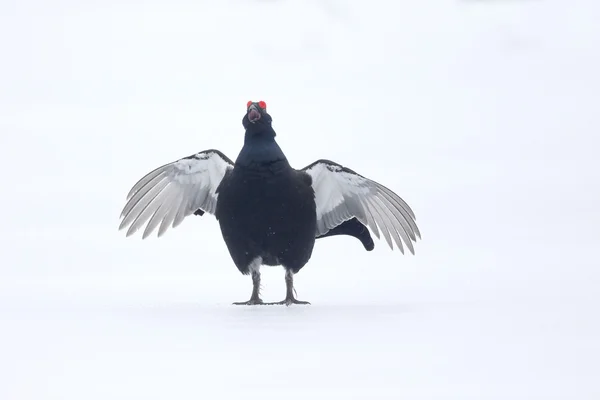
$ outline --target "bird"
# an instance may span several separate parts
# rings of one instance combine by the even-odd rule
[[[368,252],[375,248],[370,231],[379,239],[383,236],[391,250],[396,246],[403,255],[405,245],[414,256],[414,245],[421,236],[413,210],[398,194],[374,180],[366,177],[337,162],[322,158],[300,169],[293,168],[277,142],[272,117],[268,112],[266,101],[247,101],[242,121],[244,132],[243,146],[234,162],[218,149],[207,149],[165,164],[146,173],[130,189],[120,216],[119,231],[127,228],[126,237],[133,235],[143,227],[142,239],[148,238],[158,227],[157,237],[161,237],[169,228],[176,229],[188,216],[209,214],[217,219],[221,234],[233,263],[243,275],[250,275],[252,280],[252,292],[249,300],[232,303],[236,305],[311,304],[297,298],[293,278],[311,259],[316,240],[338,235],[350,236],[359,239]],[[284,300],[270,303],[261,300],[261,266],[282,266],[285,271],[286,294]]]

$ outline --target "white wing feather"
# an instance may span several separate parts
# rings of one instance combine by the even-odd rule
[[[145,175],[131,188],[121,215],[123,219],[119,227],[120,230],[129,226],[126,236],[132,235],[148,221],[142,237],[146,238],[160,225],[158,232],[160,238],[171,225],[174,229],[188,216],[200,209],[214,216],[217,200],[217,189],[227,172],[233,168],[233,162],[222,153],[216,150],[207,150],[162,166]]]
[[[402,240],[414,255],[414,248],[412,242],[421,238],[414,213],[405,201],[392,191],[384,186],[336,163],[326,160],[318,160],[302,170],[311,176],[317,211],[317,235],[322,235],[349,219],[355,217],[362,223],[370,228],[379,239],[381,230],[389,246],[393,249],[392,239],[403,254]]]

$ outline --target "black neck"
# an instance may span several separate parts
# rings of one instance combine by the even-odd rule
[[[244,144],[236,160],[236,164],[246,167],[257,166],[267,166],[276,163],[282,162],[287,165],[287,160],[280,147],[276,142],[273,134],[269,132],[261,132],[252,134],[246,133]]]

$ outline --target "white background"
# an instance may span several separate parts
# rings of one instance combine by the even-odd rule
[[[595,399],[600,398],[599,245],[599,203],[600,9],[595,1],[290,1],[59,1],[5,0],[0,3],[0,159],[2,165],[0,292],[0,399],[46,399]],[[318,241],[312,260],[295,278],[299,298],[313,303],[306,307],[233,307],[230,302],[248,299],[252,283],[233,266],[213,216],[192,217],[160,239],[127,238],[117,228],[126,193],[139,177],[158,166],[204,149],[217,148],[235,159],[244,139],[241,122],[247,100],[266,100],[280,146],[298,169],[321,157],[337,161],[393,189],[413,207],[423,236],[413,256],[390,251],[383,240],[369,253],[352,237],[335,237]],[[263,299],[274,302],[284,297],[283,270],[265,267]]]

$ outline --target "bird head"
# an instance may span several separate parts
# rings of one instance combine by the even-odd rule
[[[248,101],[247,106],[247,111],[242,120],[243,125],[247,132],[254,133],[259,133],[263,131],[272,131],[271,124],[272,120],[271,116],[267,113],[266,108],[266,103],[263,101],[256,102]]]

